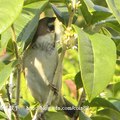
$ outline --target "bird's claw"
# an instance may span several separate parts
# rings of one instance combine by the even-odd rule
[[[54,84],[50,83],[49,84],[49,85],[51,89],[54,93],[54,94],[58,95],[58,90]]]

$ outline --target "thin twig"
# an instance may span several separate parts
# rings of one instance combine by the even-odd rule
[[[21,71],[21,68],[19,63],[17,66],[17,77],[16,90],[16,105],[19,105],[20,91],[20,83],[21,73],[20,75]],[[14,47],[16,59],[17,60],[18,60],[19,62],[20,58],[18,54],[18,50],[17,46],[16,39],[15,31],[13,25],[11,26],[12,34],[12,39]]]
[[[57,82],[59,78],[59,74],[61,73],[62,64],[65,53],[66,49],[67,48],[63,47],[62,50],[58,63],[55,73],[54,78],[52,84],[55,85],[56,85]],[[52,90],[51,89],[46,103],[49,105],[50,105],[52,101],[52,97],[50,97],[54,95],[54,91]]]
[[[17,77],[16,90],[16,105],[19,105],[20,93],[20,84],[21,74],[21,70],[22,69],[18,68],[17,73]]]
[[[75,6],[76,4],[76,0],[71,0],[72,5],[70,9],[70,14],[68,23],[68,27],[71,27],[71,25],[73,21],[74,15],[76,10]]]
[[[52,84],[56,86],[56,84],[59,79],[59,75],[61,73],[61,67],[62,67],[63,58],[64,58],[65,52],[66,51],[66,48],[64,46],[60,55],[60,57],[58,63],[54,76]],[[54,95],[54,91],[51,88],[45,105],[43,106],[43,108],[47,108],[41,111],[40,115],[42,115],[40,116],[41,117],[41,120],[42,120],[42,117],[44,117],[44,113],[46,112],[51,104]],[[37,116],[39,112],[39,109],[36,112],[32,120],[36,120]],[[40,109],[41,110],[41,109]],[[44,119],[44,118],[43,119]]]
[[[21,72],[21,67],[19,63],[17,66],[17,75],[16,88],[16,104],[17,108],[19,104],[20,92],[20,86]],[[11,25],[12,39],[13,44],[14,48],[15,56],[16,56],[16,60],[18,60],[19,62],[20,58],[18,53],[18,49],[16,41],[16,37],[15,30],[13,25]],[[20,120],[19,119],[18,113],[16,108],[14,111],[16,119],[16,120]]]
[[[8,100],[11,107],[12,106],[12,102],[11,101],[9,89],[9,85],[7,83],[6,87]]]

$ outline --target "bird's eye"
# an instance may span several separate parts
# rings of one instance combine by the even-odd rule
[[[51,33],[52,30],[53,32],[55,28],[54,27],[54,22],[50,22],[52,23],[48,23],[48,27]]]
[[[54,22],[56,18],[54,17],[50,17],[52,18],[48,18],[47,25],[50,32],[55,30]]]

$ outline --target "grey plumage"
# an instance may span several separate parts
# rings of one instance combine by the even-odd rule
[[[27,83],[29,87],[34,98],[38,100],[42,104],[46,102],[48,94],[50,90],[50,88],[49,84],[52,84],[52,82],[56,68],[58,61],[58,55],[57,50],[55,47],[55,34],[54,29],[50,30],[49,29],[47,25],[48,25],[48,18],[45,18],[43,22],[43,18],[39,23],[38,28],[35,37],[36,39],[26,51],[23,58],[24,69],[25,71],[25,76],[27,80]],[[58,80],[58,83],[56,87],[59,90],[61,87],[61,80]],[[52,20],[49,22],[53,22]],[[55,20],[54,18],[53,20]],[[42,25],[41,23],[42,21]],[[39,30],[39,34],[38,32]],[[54,97],[53,99],[55,99]]]
[[[36,33],[32,42],[28,49],[25,52],[23,58],[23,64],[25,73],[25,77],[27,81],[28,86],[34,98],[39,101],[42,105],[46,102],[50,89],[51,89],[50,84],[52,84],[53,79],[54,75],[58,62],[58,53],[55,44],[55,35],[53,23],[55,19],[56,18],[50,18],[46,17],[48,18],[42,18],[44,19],[40,20]],[[67,101],[65,100],[64,102],[64,98],[61,95],[60,90],[61,92],[61,84],[62,80],[61,79],[62,75],[60,73],[60,76],[55,87],[57,88],[58,92],[59,93],[52,98],[52,103],[61,107],[64,106],[66,106]],[[72,116],[74,113],[70,114],[66,112],[69,116]],[[73,104],[69,104],[70,106]],[[68,107],[68,104],[67,105]]]

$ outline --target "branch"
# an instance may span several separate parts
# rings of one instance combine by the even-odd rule
[[[17,66],[17,75],[16,88],[16,105],[18,106],[19,105],[20,91],[20,86],[21,72],[21,67],[19,63]],[[18,49],[16,41],[16,36],[14,27],[12,24],[11,28],[12,36],[12,40],[14,48],[14,49],[16,60],[20,61],[20,58],[18,53]],[[16,119],[17,120],[19,120],[19,115],[18,117],[17,109],[14,110],[14,111]]]
[[[70,7],[70,15],[68,23],[68,27],[71,27],[71,25],[73,21],[74,16],[76,9],[76,0],[71,0],[72,5]]]
[[[6,85],[7,95],[10,106],[12,106],[12,103],[9,90],[9,85],[8,84]]]
[[[17,66],[17,77],[16,90],[16,105],[19,105],[19,99],[20,97],[19,98],[20,94],[20,85],[21,73],[20,75],[21,71],[21,68],[19,63]],[[20,58],[19,57],[17,45],[16,40],[15,30],[13,25],[11,26],[12,34],[12,39],[14,47],[16,59],[17,60],[19,61]]]
[[[62,50],[58,63],[55,73],[54,78],[52,84],[55,85],[56,85],[58,80],[59,80],[59,75],[61,72],[62,64],[66,50],[66,48],[67,47],[63,46]],[[50,97],[54,95],[54,91],[52,90],[50,90],[48,98],[46,104],[48,105],[52,105],[51,104],[53,97]],[[48,107],[49,107],[50,106],[48,106]]]
[[[55,72],[52,84],[56,86],[57,82],[59,79],[59,74],[61,73],[61,69],[63,60],[65,53],[66,49],[64,46],[62,49],[62,52],[61,52],[57,67]],[[54,94],[54,91],[50,89],[49,96],[48,94],[47,100],[43,108],[46,108],[44,109],[40,112],[40,116],[41,120],[43,119],[44,120],[44,114],[48,109],[51,104]],[[32,120],[36,120],[37,116],[39,112],[39,110],[40,110],[42,109],[38,109],[35,114]]]

